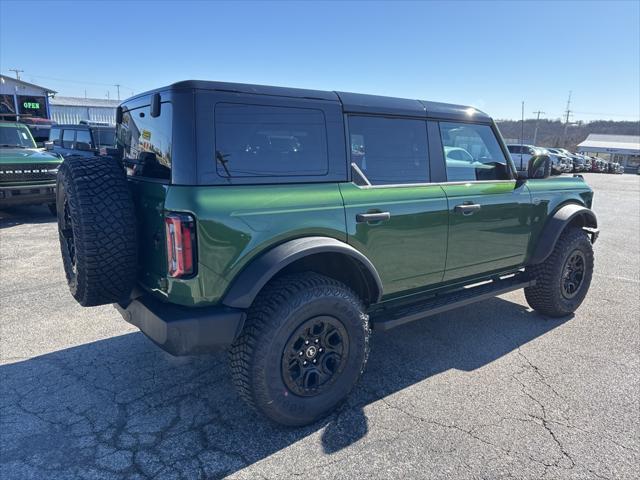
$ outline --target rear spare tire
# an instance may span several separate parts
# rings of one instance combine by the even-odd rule
[[[64,268],[68,285],[73,296],[82,306],[94,306],[118,302],[127,298],[136,281],[137,254],[136,225],[134,207],[124,171],[116,160],[106,157],[85,158],[69,157],[61,164],[57,177],[56,198],[59,237]]]

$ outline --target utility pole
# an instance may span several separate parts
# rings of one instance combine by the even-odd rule
[[[541,114],[545,114],[545,112],[541,111],[538,110],[538,111],[533,112],[533,114],[537,114],[536,122],[535,127],[533,139],[533,145],[536,145],[537,136],[540,117]]]
[[[23,73],[24,71],[25,70],[17,69],[9,69],[9,71],[14,71],[16,76],[16,79],[19,80],[20,80],[20,73]]]
[[[569,119],[572,112],[570,109],[572,92],[570,91],[569,93],[566,110],[565,111],[565,123],[562,142],[563,147],[566,147],[566,140],[569,122]]]
[[[118,84],[113,85],[117,88],[117,100],[120,101],[120,86],[122,85]]]
[[[524,108],[525,103],[523,99],[521,109],[521,133],[520,144],[524,144]]]

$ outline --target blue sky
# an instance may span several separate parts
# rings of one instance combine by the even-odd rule
[[[23,69],[22,78],[57,90],[60,95],[75,96],[116,97],[114,84],[121,83],[121,98],[179,80],[194,78],[370,93],[475,105],[497,118],[520,118],[521,101],[525,100],[525,115],[532,118],[534,110],[544,110],[546,118],[559,118],[565,108],[568,92],[573,91],[572,107],[575,120],[611,119],[636,121],[640,115],[640,2],[636,0],[619,2],[359,2],[190,2],[167,1],[39,2],[0,0],[0,72],[12,75],[11,68]]]

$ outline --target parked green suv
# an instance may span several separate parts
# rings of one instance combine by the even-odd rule
[[[547,156],[532,157],[527,172],[518,175],[492,118],[470,107],[424,101],[346,93],[198,81],[186,81],[130,98],[117,111],[117,150],[109,157],[65,160],[57,176],[58,224],[63,263],[72,295],[84,307],[114,303],[121,314],[163,349],[177,356],[229,347],[234,384],[247,403],[279,424],[304,425],[326,414],[348,395],[366,366],[370,334],[523,287],[530,307],[549,317],[566,316],[577,310],[588,292],[593,268],[592,244],[598,236],[597,220],[591,209],[593,193],[580,176],[549,178],[550,161]]]
[[[55,185],[58,168],[62,161],[62,157],[56,154],[49,153],[37,147],[30,131],[26,125],[14,122],[0,121],[0,209],[20,205],[30,205],[47,204],[52,212],[55,213]]]

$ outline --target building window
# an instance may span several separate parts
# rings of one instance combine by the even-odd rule
[[[13,95],[4,94],[0,96],[0,114],[15,114],[16,112],[14,97]]]

